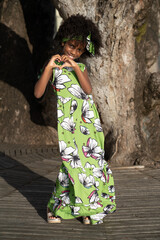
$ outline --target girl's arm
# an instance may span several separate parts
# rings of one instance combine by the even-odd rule
[[[34,96],[37,98],[41,98],[44,93],[49,80],[51,78],[53,70],[53,68],[57,67],[56,63],[55,62],[56,59],[60,59],[61,58],[60,55],[54,55],[50,60],[46,67],[45,68],[40,78],[35,85],[34,90]]]
[[[78,78],[80,84],[82,88],[86,94],[91,94],[92,90],[92,88],[88,75],[87,69],[84,70],[84,72],[82,72],[78,64],[73,60],[72,60],[66,56],[64,54],[62,57],[62,61],[66,62],[59,68],[62,68],[66,66],[71,67],[73,68]]]

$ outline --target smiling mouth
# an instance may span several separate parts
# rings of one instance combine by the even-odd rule
[[[72,59],[76,58],[75,57],[67,53],[68,57]]]

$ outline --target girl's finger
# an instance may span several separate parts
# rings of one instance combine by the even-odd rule
[[[55,55],[50,59],[54,61],[57,59],[61,61],[61,56],[57,54],[58,55]]]
[[[62,56],[62,58],[61,58],[64,63],[66,61],[66,57]]]
[[[70,59],[65,55],[64,55],[61,57],[62,61],[66,61]]]
[[[71,67],[71,64],[68,62],[66,62],[61,66],[58,68],[61,69],[65,67]]]

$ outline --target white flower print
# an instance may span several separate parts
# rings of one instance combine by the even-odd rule
[[[107,165],[106,169],[107,173],[107,184],[109,181],[110,175],[112,175],[112,172],[108,165]]]
[[[89,129],[87,127],[81,126],[80,125],[80,129],[81,133],[85,135],[89,135],[90,133]]]
[[[61,125],[65,130],[69,131],[73,134],[74,133],[76,124],[73,122],[73,117],[69,118],[64,118],[63,123],[62,121]]]
[[[85,94],[85,93],[79,85],[76,85],[72,84],[71,87],[68,88],[68,90],[71,94],[80,99],[88,99],[88,95]]]
[[[62,205],[65,206],[66,204],[70,204],[69,192],[67,189],[66,191],[62,191],[62,195],[61,193],[60,196],[62,200]]]
[[[52,208],[53,212],[56,208],[59,209],[60,208],[62,204],[62,200],[61,200],[57,198],[53,199],[55,200],[55,202]]]
[[[113,202],[116,198],[116,196],[110,196],[110,200]]]
[[[102,219],[107,215],[103,213],[97,213],[99,214],[91,215],[90,218],[97,221],[101,221],[101,223],[103,223]]]
[[[94,168],[93,171],[93,175],[96,177],[101,179],[101,181],[106,182],[106,177],[103,171],[103,169],[98,168]]]
[[[98,161],[99,167],[103,169],[104,165],[106,162],[105,160],[101,159]]]
[[[71,107],[70,114],[73,114],[77,108],[78,105],[76,100],[73,100],[71,104]]]
[[[115,196],[110,196],[109,198],[112,203],[116,198]]]
[[[106,193],[102,193],[101,196],[106,199],[107,199],[111,196],[110,195]]]
[[[78,197],[75,198],[75,203],[78,204],[79,204],[83,203],[82,199]]]
[[[94,115],[93,111],[89,110],[89,103],[85,100],[84,100],[82,108],[82,120],[86,123],[91,123],[91,122],[90,118],[91,120],[94,116]]]
[[[91,203],[98,202],[99,199],[98,194],[96,190],[94,190],[94,192],[93,190],[89,196],[88,196],[90,204]]]
[[[94,101],[93,100],[92,95],[89,95],[90,99],[90,102],[93,106]]]
[[[104,159],[104,151],[103,148],[99,158],[97,159],[99,159],[98,163],[100,167],[100,168],[104,169],[103,168],[106,163],[106,161]]]
[[[101,126],[100,119],[98,118],[94,120],[94,125],[96,129],[98,132],[102,132],[103,131]]]
[[[62,96],[58,96],[58,97],[63,104],[64,104],[71,100],[71,98],[63,98]]]
[[[71,164],[70,164],[72,168],[77,168],[82,167],[80,159],[76,150],[75,150],[72,155],[72,158],[70,160]]]
[[[64,115],[62,111],[63,110],[58,109],[57,112],[57,117],[59,118],[63,116]]]
[[[111,176],[112,172],[108,165],[106,167],[107,174],[110,174]]]
[[[91,157],[95,159],[99,159],[101,157],[102,149],[96,145],[98,145],[98,144],[96,140],[94,139],[89,138],[87,141],[87,146],[83,146],[82,148],[83,154],[84,152],[85,157]]]
[[[69,185],[69,179],[67,174],[60,172],[59,171],[58,178],[58,179],[62,187],[68,187]]]
[[[78,154],[78,148],[75,142],[74,140],[74,142],[76,149],[75,149],[71,147],[66,148],[67,145],[66,144],[64,141],[59,141],[59,145],[61,157],[63,161],[71,162],[70,163],[70,164],[72,168],[77,168],[81,167],[82,169],[81,161]],[[71,178],[72,183],[75,181]],[[72,177],[69,174],[67,175],[70,177]]]
[[[114,199],[115,201],[115,196],[112,196],[106,193],[102,193],[101,196],[106,199],[110,199],[110,200],[112,203]]]
[[[99,200],[98,194],[96,190],[94,190],[94,192],[93,190],[89,196],[88,196],[90,204],[90,208],[92,209],[96,209],[100,207],[103,207],[101,206],[103,205],[98,202]]]
[[[92,166],[88,161],[85,165],[85,168],[93,168],[94,170],[95,167],[96,166],[92,164]]]
[[[79,212],[78,212],[80,209],[80,207],[78,207],[70,206],[72,213],[72,215],[79,215]]]
[[[93,175],[98,178],[101,178],[102,176],[103,170],[99,168],[94,168],[93,171]]]
[[[96,209],[103,206],[101,205],[103,204],[98,203],[100,202],[96,202],[92,204],[90,204],[90,208],[92,209]]]
[[[104,209],[104,213],[106,214],[110,212],[114,207],[114,205],[107,205]]]
[[[74,142],[76,148],[72,153],[72,155],[69,161],[70,161],[70,164],[72,168],[77,168],[81,167],[82,169],[81,161],[78,154],[78,148],[74,140]]]
[[[111,193],[114,193],[115,191],[115,187],[112,185],[108,187],[108,191]]]
[[[64,83],[69,82],[72,80],[66,75],[62,75],[62,70],[55,69],[55,77],[53,85],[53,87],[56,91],[60,91],[62,89],[66,88],[64,85]]]
[[[60,154],[63,161],[70,161],[68,160],[72,158],[72,156],[70,155],[75,149],[71,147],[66,148],[68,147],[67,146],[65,142],[63,141],[59,141],[59,144]]]
[[[86,188],[89,188],[95,184],[95,182],[94,177],[90,175],[90,176],[87,177],[86,174],[82,173],[80,174],[79,175],[79,180],[81,184],[84,184],[82,185]]]

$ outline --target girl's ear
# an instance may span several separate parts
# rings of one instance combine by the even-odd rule
[[[62,46],[64,46],[64,42],[62,42]]]

